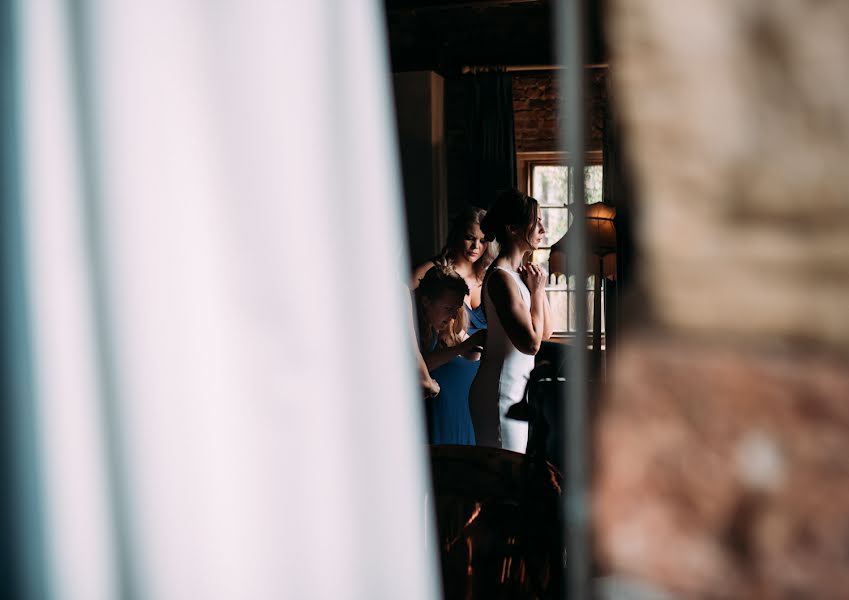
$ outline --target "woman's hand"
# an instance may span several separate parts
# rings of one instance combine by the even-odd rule
[[[422,388],[426,399],[427,398],[432,398],[437,396],[440,392],[440,387],[437,381],[428,376],[427,380],[422,381]]]
[[[468,360],[472,360],[475,361],[480,359],[480,353],[482,352],[486,339],[487,330],[483,329],[476,332],[461,343],[462,348],[461,355]]]
[[[479,352],[481,351],[485,343],[486,339],[487,330],[483,329],[476,332],[461,343],[464,345],[464,351]]]
[[[532,295],[540,292],[540,291],[544,292],[545,288],[546,276],[544,270],[538,265],[531,263],[526,263],[519,268],[519,272],[522,279]]]

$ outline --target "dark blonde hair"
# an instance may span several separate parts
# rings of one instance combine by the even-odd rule
[[[472,225],[476,224],[480,226],[487,213],[486,209],[468,205],[455,217],[449,230],[446,243],[439,256],[434,259],[434,264],[441,264],[452,268],[458,252],[462,247],[467,230]],[[487,269],[497,254],[495,250],[497,243],[485,239],[485,248],[480,257],[473,265],[473,272],[478,280],[482,281]]]
[[[539,214],[539,204],[537,200],[523,193],[516,189],[512,189],[499,194],[489,211],[483,219],[480,226],[487,241],[495,240],[502,244],[513,244],[513,239],[508,227],[521,228],[524,232],[524,238],[531,247],[530,236],[536,225]]]
[[[428,270],[422,278],[418,287],[415,292],[417,307],[421,315],[421,299],[437,300],[443,293],[450,292],[458,294],[463,298],[469,294],[469,289],[464,279],[451,268],[443,265],[437,264]],[[446,331],[439,335],[440,342],[446,347],[453,347],[462,341],[461,334],[467,327],[467,318],[465,307],[461,305]],[[433,329],[420,318],[419,323],[421,344],[423,348],[428,348],[433,341]]]

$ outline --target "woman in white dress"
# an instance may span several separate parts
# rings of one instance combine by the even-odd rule
[[[481,228],[487,240],[497,240],[500,244],[500,251],[485,277],[482,288],[483,304],[489,329],[479,369],[469,393],[470,410],[478,445],[503,448],[525,453],[528,435],[528,423],[505,418],[505,413],[514,404],[522,400],[530,373],[534,366],[534,357],[541,345],[552,334],[552,321],[545,289],[546,274],[538,265],[525,261],[525,256],[540,245],[545,232],[537,201],[516,190],[500,194],[481,223]]]

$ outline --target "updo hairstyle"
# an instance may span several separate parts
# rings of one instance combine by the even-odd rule
[[[531,247],[530,236],[536,226],[539,210],[539,205],[537,200],[515,189],[512,189],[499,194],[489,211],[485,215],[480,224],[481,229],[487,241],[495,240],[502,244],[511,245],[515,243],[513,236],[509,230],[511,226],[523,232],[522,237]]]

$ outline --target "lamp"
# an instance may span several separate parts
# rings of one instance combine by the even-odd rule
[[[615,279],[616,273],[616,248],[617,244],[615,222],[616,208],[603,202],[599,202],[586,205],[587,273],[596,274],[593,309],[593,352],[597,361],[600,360],[601,320],[601,282],[604,277]],[[550,273],[566,273],[566,255],[568,243],[568,231],[563,237],[552,245],[549,260]]]

